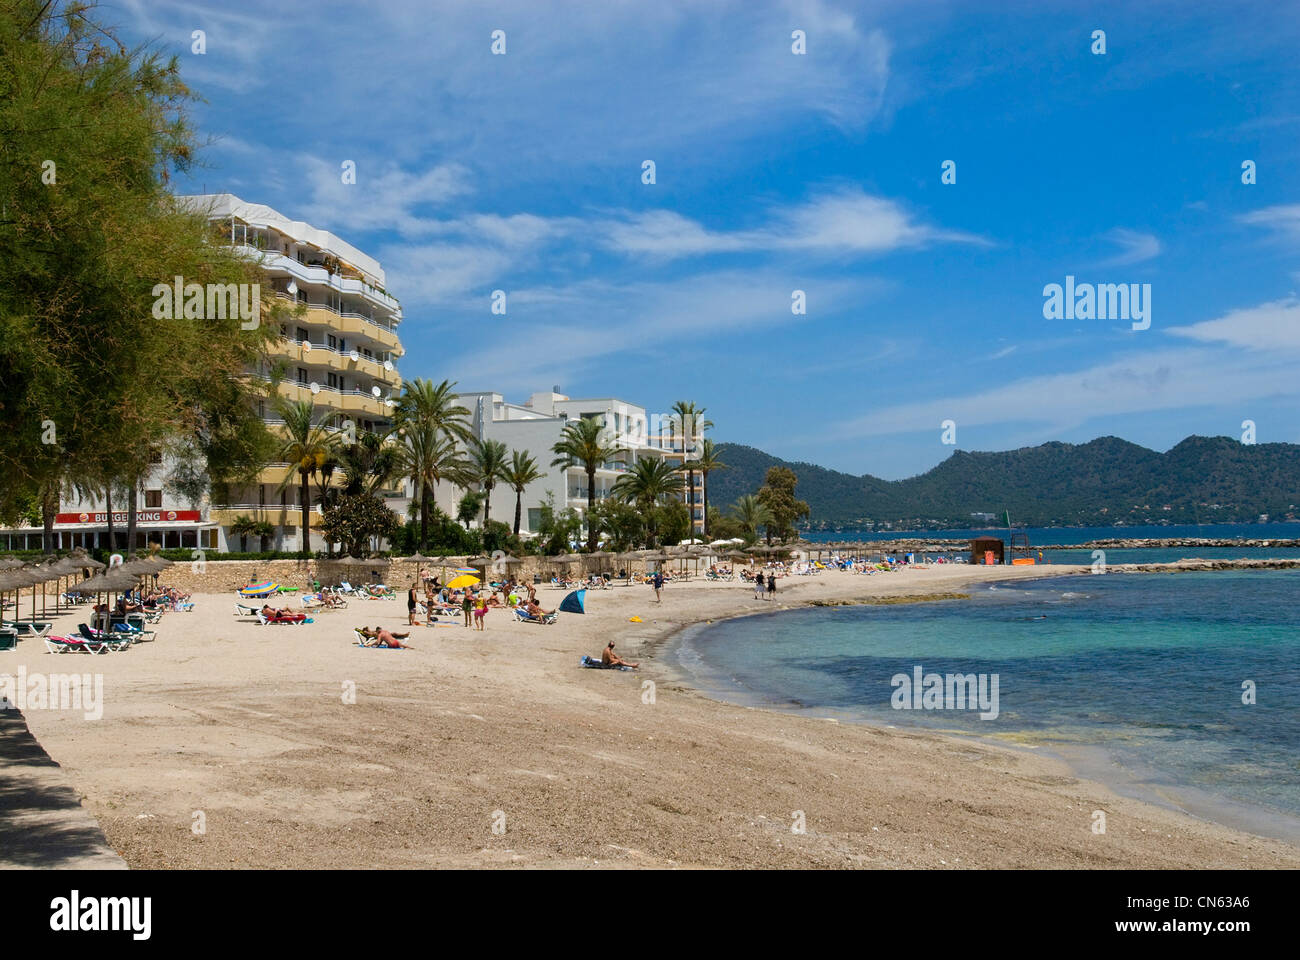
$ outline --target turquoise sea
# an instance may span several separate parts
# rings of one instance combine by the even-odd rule
[[[682,634],[665,654],[696,686],[722,699],[895,726],[914,726],[961,733],[1051,751],[1074,765],[1081,775],[1106,782],[1116,790],[1269,835],[1300,841],[1300,571],[1233,571],[1208,573],[1087,575],[972,587],[970,599],[915,604],[801,609],[768,613],[697,627]],[[975,709],[895,709],[896,675],[912,677],[919,666],[924,674],[998,675],[997,719],[982,720]],[[1244,684],[1253,685],[1256,703],[1243,704]]]

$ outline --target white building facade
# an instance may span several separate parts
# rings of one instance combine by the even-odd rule
[[[494,440],[504,443],[509,451],[526,451],[536,461],[544,476],[523,490],[520,533],[536,534],[543,507],[549,500],[557,511],[570,507],[585,515],[588,504],[588,479],[583,465],[564,468],[550,466],[556,458],[553,450],[569,421],[597,418],[605,428],[608,446],[619,448],[621,456],[602,465],[596,472],[596,500],[608,499],[617,480],[636,461],[651,457],[663,458],[679,466],[682,462],[681,441],[668,414],[652,414],[643,406],[613,397],[570,397],[554,390],[535,393],[524,403],[509,403],[500,392],[478,392],[458,394],[457,403],[469,410],[472,436],[481,441]],[[513,527],[517,493],[508,485],[498,484],[492,491],[490,517]],[[436,506],[455,518],[458,502],[466,489],[444,482],[437,491]],[[702,527],[703,480],[696,474],[696,530]]]

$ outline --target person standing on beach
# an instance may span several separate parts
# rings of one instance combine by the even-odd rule
[[[473,602],[470,592],[466,589],[463,596],[461,606],[464,617],[464,626],[468,628],[472,626],[471,618],[473,609]]]
[[[486,614],[488,610],[488,603],[486,598],[481,596],[477,598],[474,607],[473,614],[475,618],[478,630],[483,632]]]
[[[408,592],[408,625],[413,626],[418,625],[416,620],[417,600],[417,588],[418,582],[413,582]]]
[[[656,598],[656,602],[661,602],[661,592],[664,581],[662,571],[657,569],[653,577],[652,582]]]
[[[767,583],[767,587],[768,599],[774,600],[776,591],[776,580],[774,572],[768,574]]]
[[[755,598],[760,600],[764,599],[764,579],[760,568],[755,573],[753,578],[755,594]]]

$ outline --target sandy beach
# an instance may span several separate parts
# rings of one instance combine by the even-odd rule
[[[980,568],[955,565],[862,576],[836,572],[781,581],[775,603],[755,601],[747,584],[695,581],[669,585],[660,604],[643,584],[587,593],[587,616],[563,615],[555,627],[516,623],[508,613],[493,609],[483,630],[414,627],[409,651],[360,649],[349,628],[365,623],[403,630],[407,612],[402,601],[353,601],[348,610],[320,613],[306,626],[261,626],[235,617],[233,595],[195,595],[196,611],[165,615],[156,640],[121,654],[51,656],[31,638],[0,660],[4,672],[102,672],[104,717],[87,721],[79,712],[28,710],[31,732],[62,767],[118,853],[134,868],[626,867],[1221,868],[1300,867],[1300,849],[1112,794],[1048,757],[955,737],[845,723],[720,703],[690,689],[653,656],[656,645],[687,624],[817,601],[849,601],[959,593],[973,582],[1059,575],[1079,568]],[[643,668],[628,672],[583,670],[580,655],[597,655],[609,637]],[[55,632],[73,631],[85,612],[59,618]],[[1107,833],[1092,833],[1094,810],[1107,811]],[[543,587],[541,603],[553,608],[564,592]],[[807,832],[791,832],[799,810]]]

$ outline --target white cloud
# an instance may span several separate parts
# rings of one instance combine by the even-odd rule
[[[1289,298],[1231,312],[1222,317],[1186,326],[1170,328],[1167,332],[1174,335],[1207,343],[1219,343],[1255,350],[1300,350],[1300,300]]]
[[[1162,251],[1162,245],[1154,235],[1135,231],[1124,228],[1115,228],[1106,237],[1121,249],[1116,255],[1099,263],[1098,267],[1113,267],[1137,264],[1157,257]]]
[[[1268,229],[1278,239],[1290,242],[1300,242],[1300,204],[1270,206],[1242,215],[1238,218],[1239,222]]]
[[[988,243],[981,238],[920,223],[897,202],[864,193],[860,188],[844,188],[814,197],[806,203],[770,210],[766,225],[751,230],[714,231],[676,212],[657,210],[608,221],[603,230],[609,244],[620,252],[670,258],[714,253],[792,251],[820,254],[876,254],[903,248],[916,248],[939,242]]]

